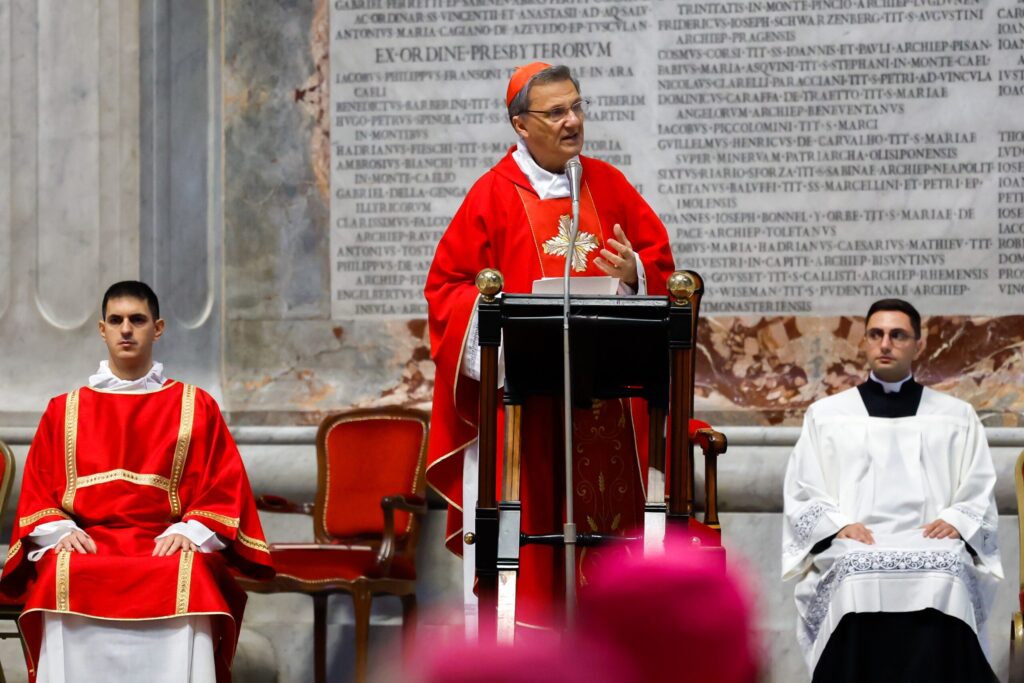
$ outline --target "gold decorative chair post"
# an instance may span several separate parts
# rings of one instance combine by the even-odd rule
[[[477,307],[480,335],[480,387],[478,487],[475,534],[467,534],[466,543],[475,546],[476,573],[479,602],[479,633],[482,638],[491,639],[496,638],[498,590],[497,556],[499,523],[495,483],[495,469],[497,453],[497,404],[498,350],[501,342],[500,323],[494,324],[495,319],[500,319],[500,303],[497,298],[503,287],[503,276],[496,269],[484,269],[477,275],[476,284],[481,296]]]
[[[1011,619],[1009,665],[1009,683],[1024,683],[1024,616],[1021,611],[1015,611]],[[1021,558],[1021,565],[1018,602],[1017,607],[1024,610],[1024,521],[1021,516],[1024,512],[1024,450],[1017,457],[1015,467],[1015,482]]]

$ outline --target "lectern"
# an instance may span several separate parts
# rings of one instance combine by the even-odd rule
[[[570,337],[573,405],[584,409],[599,399],[640,398],[646,402],[650,416],[648,482],[643,529],[632,538],[647,552],[662,552],[667,526],[695,542],[719,548],[718,535],[716,458],[727,449],[724,435],[693,419],[695,336],[703,284],[700,276],[691,271],[676,271],[668,280],[670,296],[573,296],[570,305]],[[480,637],[512,642],[515,629],[515,591],[521,546],[529,543],[562,544],[561,533],[530,535],[521,533],[519,496],[521,435],[524,404],[531,395],[562,395],[563,355],[551,351],[562,346],[563,298],[559,295],[508,294],[499,297],[503,283],[499,272],[488,268],[476,277],[481,296],[477,310],[481,351],[478,494],[475,533],[465,540],[476,545],[476,573],[479,593]],[[504,399],[505,421],[501,499],[496,492],[498,348],[503,342],[505,363]],[[705,455],[705,511],[703,523],[695,521],[693,443],[700,443]],[[623,540],[595,534],[578,534],[576,544],[583,546]],[[666,414],[670,447],[669,467],[666,471]],[[613,363],[608,362],[609,349],[618,350]]]

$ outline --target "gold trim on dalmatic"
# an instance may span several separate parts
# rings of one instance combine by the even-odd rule
[[[22,544],[21,540],[17,540],[9,549],[6,558],[7,561],[9,561],[20,551]]]
[[[71,551],[60,551],[57,553],[56,574],[56,608],[58,612],[69,612],[69,594],[70,590],[69,581],[69,571],[71,556]]]
[[[75,389],[67,395],[65,414],[65,441],[64,446],[66,474],[66,487],[61,506],[68,514],[73,514],[73,506],[77,483],[76,454],[79,399],[79,390]]]
[[[152,474],[145,474],[123,469],[115,469],[78,478],[77,485],[78,489],[118,480],[140,485],[152,486],[166,491],[170,491],[170,480],[162,475]]]
[[[195,552],[182,550],[179,554],[179,562],[177,586],[177,593],[175,615],[183,615],[188,613],[188,608],[190,596],[191,575]]]
[[[63,510],[56,508],[47,508],[26,516],[19,518],[19,527],[25,527],[32,524],[40,519],[49,516],[58,516],[69,520],[69,516]]]
[[[250,548],[260,551],[270,554],[270,550],[268,544],[259,540],[248,536],[239,530],[238,535],[238,541]]]
[[[239,526],[239,519],[230,517],[216,513],[203,510],[193,510],[186,513],[183,517],[191,517],[195,516],[208,518],[221,524],[228,527],[235,528]]]
[[[194,417],[194,410],[196,387],[190,384],[185,384],[182,396],[182,404],[178,438],[175,450],[171,477],[168,490],[172,518],[177,518],[181,511],[181,506],[178,489],[190,443]]]

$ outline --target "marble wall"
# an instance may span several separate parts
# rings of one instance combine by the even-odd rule
[[[262,0],[254,5],[225,3],[225,192],[226,248],[225,400],[237,424],[313,423],[338,404],[425,403],[432,393],[432,369],[422,320],[404,323],[329,320],[327,232],[329,131],[327,107],[332,68],[344,70],[345,64],[328,64],[327,0],[295,4]],[[698,410],[719,424],[799,424],[804,409],[812,401],[858,383],[867,371],[857,346],[863,330],[862,318],[810,317],[709,317],[700,334]],[[921,380],[973,403],[988,425],[1017,426],[1024,422],[1024,317],[972,318],[935,316],[927,322],[928,347],[918,368]]]
[[[0,5],[0,346],[3,350],[0,372],[0,424],[34,422],[49,396],[66,391],[69,377],[83,378],[96,367],[102,347],[95,330],[102,283],[139,274],[139,115],[138,6],[113,0],[80,3],[16,0]]]
[[[156,352],[171,375],[206,387],[220,400],[222,352],[224,216],[222,210],[221,21],[220,4],[188,0],[180,2],[149,0],[139,3],[140,148],[141,152],[140,175],[139,274],[158,292],[167,326]]]
[[[859,345],[864,333],[864,317],[777,317],[747,318],[722,316],[707,319],[699,335],[698,380],[698,408],[715,424],[800,425],[805,408],[814,401],[862,382],[868,370]],[[982,317],[975,318],[934,316],[923,320],[922,333],[927,346],[915,366],[916,377],[924,384],[972,403],[986,426],[1024,427],[1024,316]]]
[[[49,397],[88,375],[103,351],[92,332],[96,303],[104,285],[115,278],[141,275],[161,292],[169,330],[157,350],[171,374],[206,386],[221,400],[235,425],[315,424],[323,414],[346,406],[395,403],[427,405],[432,392],[433,371],[424,321],[375,322],[330,319],[328,92],[331,83],[327,0],[95,1],[82,3],[10,1],[0,13],[0,83],[0,106],[10,110],[0,121],[0,306],[1,380],[14,390],[0,394],[0,424],[29,425]],[[718,424],[796,425],[809,402],[858,382],[865,370],[857,346],[863,323],[852,310],[850,317],[708,317],[700,335],[698,410]],[[918,369],[922,380],[974,403],[988,425],[1015,426],[1024,422],[1024,317],[966,318],[938,316],[927,323],[928,349]],[[49,371],[36,370],[44,358]]]
[[[223,375],[225,402],[235,424],[317,423],[323,413],[353,404],[428,400],[429,385],[417,395],[414,389],[395,394],[407,384],[408,364],[423,362],[423,322],[383,324],[330,320],[328,230],[327,137],[324,106],[328,75],[326,2],[253,1],[223,3],[224,203],[225,235],[224,371]]]

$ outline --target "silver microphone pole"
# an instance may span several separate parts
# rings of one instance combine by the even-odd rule
[[[566,625],[569,629],[574,626],[575,619],[576,588],[575,581],[575,560],[576,526],[574,522],[573,449],[573,434],[570,361],[570,273],[575,254],[575,247],[579,226],[579,202],[582,165],[576,157],[566,162],[565,171],[569,181],[572,212],[570,234],[564,274],[563,303],[563,351],[564,371],[563,376],[565,451],[566,519],[563,526],[563,533],[565,552],[565,579]]]

